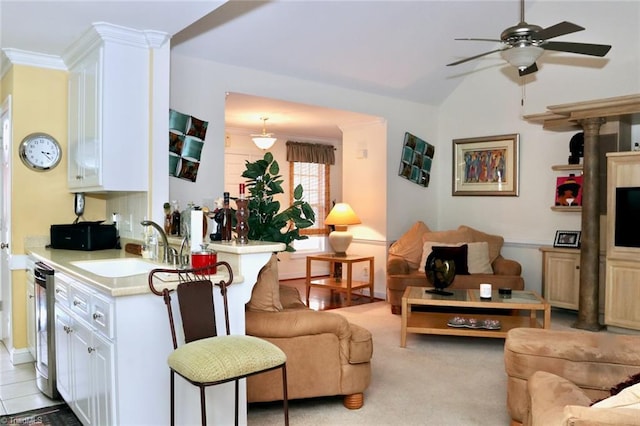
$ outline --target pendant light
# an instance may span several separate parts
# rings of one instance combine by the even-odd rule
[[[253,135],[252,139],[255,145],[259,148],[265,150],[270,149],[277,140],[274,136],[273,138],[271,133],[266,133],[266,122],[268,119],[268,117],[261,117],[261,120],[263,120],[263,127],[262,134],[257,135]]]

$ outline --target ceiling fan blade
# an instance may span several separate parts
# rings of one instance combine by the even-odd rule
[[[502,40],[498,39],[478,38],[456,38],[453,40],[460,41],[479,41],[498,42],[502,42]]]
[[[470,61],[487,55],[505,50],[502,48],[498,49],[497,49],[479,54],[474,56],[463,59],[449,64],[446,65],[448,66],[453,66],[469,61]]]
[[[585,28],[567,21],[564,21],[559,23],[543,29],[535,33],[534,38],[540,40],[548,40],[548,39],[568,34],[584,30]]]
[[[567,52],[601,57],[605,56],[611,48],[611,45],[606,45],[582,43],[560,42],[547,42],[540,45],[543,49],[547,50]]]
[[[524,70],[519,70],[519,76],[523,76],[534,73],[538,71],[538,68],[535,62]]]

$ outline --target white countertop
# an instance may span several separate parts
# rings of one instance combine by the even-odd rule
[[[26,252],[57,270],[65,273],[83,282],[112,297],[136,295],[150,292],[147,280],[148,274],[142,274],[124,277],[110,278],[97,275],[76,266],[71,263],[77,261],[114,259],[121,258],[134,258],[141,259],[141,256],[126,253],[124,249],[117,249],[90,251],[84,251],[53,249],[42,247],[26,247]],[[257,241],[252,241],[246,245],[241,245],[234,243],[210,243],[208,247],[220,253],[227,253],[237,255],[283,251],[286,246],[282,243],[276,243]],[[244,281],[244,277],[234,272],[234,283],[240,283]],[[229,279],[223,274],[211,276],[213,280]],[[170,266],[156,263],[159,268],[166,268]]]

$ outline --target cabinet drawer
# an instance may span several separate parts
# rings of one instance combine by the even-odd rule
[[[91,314],[91,325],[100,333],[109,339],[113,339],[113,304],[109,301],[104,299],[97,295],[94,295],[92,299]]]
[[[62,306],[69,307],[69,295],[70,283],[65,280],[69,279],[65,276],[60,274],[55,274],[54,277],[55,298],[56,302],[61,304]]]
[[[92,294],[88,291],[83,288],[74,285],[70,287],[69,292],[70,308],[72,312],[85,321],[90,322],[90,310]]]

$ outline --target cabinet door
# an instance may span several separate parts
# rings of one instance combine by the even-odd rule
[[[115,399],[114,395],[115,387],[114,383],[115,379],[114,368],[114,344],[97,334],[94,334],[92,357],[92,361],[93,369],[92,373],[94,388],[93,386],[94,402],[93,406],[94,422],[97,425],[112,425],[117,424],[115,417]]]
[[[637,306],[637,301],[640,300],[640,266],[637,262],[627,261],[621,261],[608,259],[606,266],[607,276],[605,306],[605,323],[609,325],[622,327],[631,329],[640,330],[640,310]]]
[[[55,313],[55,328],[56,356],[57,388],[63,399],[68,402],[73,399],[72,390],[71,357],[70,339],[71,325],[71,321],[69,315],[56,304]]]
[[[72,372],[73,394],[72,404],[75,413],[80,419],[84,426],[95,424],[92,421],[91,409],[92,399],[92,384],[93,380],[91,372],[91,362],[92,358],[90,349],[91,347],[92,331],[82,323],[76,320],[73,325],[70,335],[72,358]]]
[[[81,189],[85,187],[96,186],[100,184],[101,143],[100,124],[100,90],[101,48],[88,55],[69,72],[69,144],[68,185],[70,189]]]
[[[567,253],[556,253],[546,252],[544,258],[545,258],[544,273],[544,295],[548,302],[553,306],[571,309],[578,309],[579,298],[580,266],[580,258],[579,254]]]

